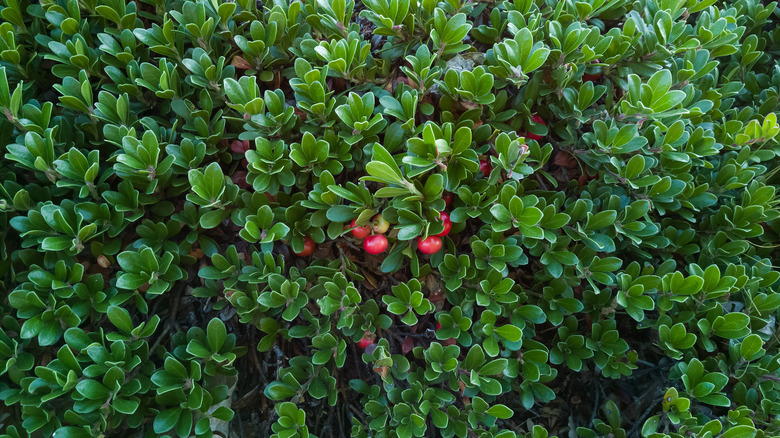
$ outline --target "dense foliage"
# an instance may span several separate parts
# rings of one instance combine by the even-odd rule
[[[757,0],[420,0],[235,0],[0,0],[0,291],[0,437],[132,436],[415,437],[767,437],[780,435],[779,216],[780,13],[774,3]]]

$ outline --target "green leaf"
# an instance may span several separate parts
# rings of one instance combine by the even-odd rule
[[[85,397],[90,400],[98,400],[102,401],[108,399],[110,392],[104,385],[94,380],[88,379],[80,381],[76,385],[76,390]]]
[[[741,313],[730,313],[716,318],[712,325],[713,332],[718,336],[730,339],[737,339],[747,335],[751,332],[747,327],[750,322],[750,319],[748,315]]]
[[[507,359],[502,358],[500,359],[496,359],[489,362],[483,366],[479,370],[479,374],[485,376],[497,375],[502,374],[507,367]]]
[[[531,207],[529,208],[525,208],[522,213],[517,219],[521,221],[524,225],[529,226],[533,226],[537,225],[543,216],[542,211],[535,207]]]
[[[633,179],[637,177],[641,172],[644,168],[645,162],[643,156],[639,155],[634,155],[629,161],[626,166],[625,173],[625,177],[628,179]]]
[[[467,369],[477,369],[483,365],[485,358],[484,353],[480,345],[476,344],[477,345],[472,346],[469,351],[465,360],[465,365]]]
[[[511,409],[506,406],[502,404],[498,404],[490,407],[486,412],[488,414],[500,419],[507,419],[513,417],[514,413]]]
[[[219,352],[224,344],[227,337],[226,327],[222,321],[218,318],[213,318],[209,323],[207,327],[207,341],[212,352]]]
[[[589,212],[585,228],[590,231],[597,230],[601,229],[613,224],[615,221],[617,216],[617,212],[613,210],[607,210],[609,211],[604,211],[591,215]]]
[[[177,423],[182,412],[181,408],[174,408],[170,409],[164,410],[157,414],[154,421],[153,426],[154,432],[159,434],[167,432],[175,427]]]
[[[230,213],[225,210],[218,209],[207,212],[200,217],[199,223],[202,228],[207,229],[211,229],[215,228],[220,225],[221,222],[228,217],[229,217]]]
[[[763,342],[758,334],[751,334],[745,338],[740,346],[740,356],[744,359],[750,361],[754,360],[762,356],[764,352],[763,346]]]
[[[651,434],[656,432],[659,425],[659,416],[657,415],[649,418],[645,421],[642,427],[641,433],[643,437],[649,436]]]
[[[107,311],[107,315],[112,324],[118,328],[121,331],[128,334],[133,330],[132,320],[128,311],[122,307],[114,306],[110,306]]]
[[[402,184],[403,180],[402,176],[396,167],[392,167],[382,162],[372,161],[366,165],[366,170],[368,174],[388,183]]]
[[[289,398],[295,395],[296,391],[288,386],[280,382],[276,381],[271,383],[265,388],[264,392],[265,396],[272,400],[281,400]]]
[[[496,333],[511,342],[518,342],[522,337],[522,330],[511,324],[507,324],[494,329]]]
[[[684,101],[687,96],[684,91],[676,90],[672,90],[665,94],[659,99],[652,104],[652,108],[653,112],[658,113],[662,112],[667,111],[675,107]]]
[[[141,403],[137,400],[119,398],[115,398],[112,402],[112,406],[119,412],[126,415],[131,415],[135,413]]]
[[[756,428],[752,426],[748,425],[739,425],[731,427],[722,434],[719,438],[750,438],[755,436],[756,432]]]

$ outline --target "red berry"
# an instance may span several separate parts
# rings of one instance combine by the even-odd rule
[[[356,227],[356,219],[352,219],[351,226],[353,228],[351,232],[355,237],[359,239],[363,239],[370,235],[371,231],[370,226],[366,226]]]
[[[449,233],[451,229],[452,225],[449,214],[445,212],[440,212],[440,220],[443,222],[444,230],[440,233],[435,236],[442,237],[447,236]]]
[[[248,140],[234,140],[231,144],[231,150],[235,153],[243,155],[246,151],[250,149],[250,144]]]
[[[232,182],[237,185],[241,188],[247,189],[250,187],[246,180],[247,172],[242,170],[234,171],[231,177]]]
[[[362,349],[364,349],[370,345],[371,344],[371,340],[366,336],[364,336],[364,337],[359,340],[361,341],[358,341],[357,346]]]
[[[385,234],[388,230],[390,225],[388,221],[384,219],[382,215],[378,214],[379,215],[374,216],[372,220],[372,229],[375,233],[380,234]]]
[[[486,178],[492,171],[492,167],[489,161],[482,159],[484,160],[480,160],[479,165],[479,169],[483,174]]]
[[[366,237],[363,242],[363,246],[366,252],[370,254],[378,254],[384,252],[388,246],[388,240],[384,235],[378,234]]]
[[[300,252],[296,252],[295,254],[301,257],[303,257],[311,255],[314,251],[316,247],[316,246],[315,242],[308,236],[304,238],[304,247],[302,251]]]
[[[601,76],[601,73],[590,74],[586,73],[582,76],[583,81],[585,82],[589,81],[590,82],[595,82],[599,80]]]
[[[590,67],[590,71],[593,73],[588,73],[586,68],[586,70],[582,77],[583,81],[589,81],[594,82],[599,80],[602,75],[601,67],[598,66],[594,67]],[[597,59],[592,61],[591,60],[591,64],[597,64],[601,61]]]
[[[442,198],[445,202],[445,204],[448,208],[451,205],[454,199],[454,197],[452,193],[450,192],[445,192],[442,194]]]
[[[439,322],[437,322],[436,325],[436,330],[440,330],[442,327],[441,323]]]
[[[545,126],[546,126],[543,119],[540,116],[536,115],[532,115],[534,116],[531,116],[531,122],[541,124]],[[544,137],[528,132],[525,136],[530,139],[535,140],[540,140]]]
[[[430,236],[424,239],[422,238],[418,239],[418,248],[422,253],[427,254],[434,254],[440,251],[443,245],[442,241],[439,237],[435,236]]]

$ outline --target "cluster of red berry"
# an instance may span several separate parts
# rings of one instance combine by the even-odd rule
[[[382,253],[386,250],[389,244],[388,240],[385,234],[390,228],[389,222],[379,213],[367,225],[357,226],[357,218],[350,223],[351,232],[354,237],[363,241],[363,247],[366,252],[373,255]],[[452,227],[450,217],[447,212],[440,212],[440,218],[443,223],[444,230],[436,235],[418,239],[418,249],[425,254],[434,254],[441,250],[443,244],[441,237],[448,235]],[[304,246],[303,250],[294,254],[302,257],[311,255],[316,248],[316,244],[308,235],[304,240]]]
[[[373,255],[382,253],[386,250],[389,244],[388,240],[385,234],[390,229],[390,223],[380,214],[376,214],[368,224],[360,226],[357,225],[357,218],[350,223],[351,232],[354,237],[363,241],[363,247],[366,252]],[[418,248],[422,253],[429,254],[434,254],[441,250],[443,244],[441,237],[448,235],[452,227],[452,224],[448,213],[444,212],[440,212],[440,218],[443,223],[444,229],[442,232],[436,235],[418,239]],[[302,257],[311,255],[315,251],[316,244],[308,235],[304,240],[304,246],[303,250],[294,254]]]
[[[378,254],[384,252],[388,246],[388,240],[384,234],[389,230],[389,222],[380,214],[374,216],[369,224],[364,226],[357,226],[355,218],[351,223],[353,237],[363,240],[363,247],[366,252],[370,254]]]
[[[385,251],[388,246],[388,241],[385,235],[389,228],[389,224],[380,213],[373,218],[369,224],[361,226],[357,226],[357,219],[353,220],[351,224],[351,231],[354,237],[363,240],[363,247],[366,252],[370,254],[379,254]],[[441,238],[449,234],[452,224],[448,213],[444,212],[440,212],[440,218],[443,222],[444,230],[440,233],[436,235],[418,239],[418,248],[422,253],[429,254],[433,254],[441,250],[443,244]]]
[[[390,223],[380,214],[376,214],[367,225],[358,226],[357,219],[353,219],[350,225],[352,236],[363,241],[363,247],[366,252],[373,255],[383,253],[388,247],[389,243],[385,233],[390,229]],[[435,235],[419,238],[417,242],[417,248],[422,253],[431,255],[439,252],[443,246],[443,242],[441,238],[448,235],[452,227],[452,223],[448,212],[442,211],[439,217],[443,224],[443,231]],[[294,254],[303,257],[311,255],[316,248],[316,244],[308,235],[304,240],[303,250]],[[231,150],[237,154],[244,155],[246,151],[250,149],[249,141],[234,140],[230,145]],[[492,167],[488,159],[481,159],[479,163],[479,170],[485,178],[492,172]],[[442,196],[448,208],[453,200],[453,193],[445,192]],[[546,125],[541,117],[533,115],[530,122]],[[541,140],[542,136],[526,132],[525,137],[535,140]],[[243,181],[246,171],[238,171],[240,177]],[[242,162],[246,166],[246,158]]]

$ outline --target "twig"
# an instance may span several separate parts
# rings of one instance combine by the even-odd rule
[[[644,422],[653,408],[657,407],[657,405],[662,399],[662,397],[656,397],[654,400],[638,418],[636,422],[632,427],[627,436],[636,436],[638,430]]]
[[[322,418],[322,415],[317,415],[316,418],[314,428],[314,430],[321,430],[320,427],[320,422]]]
[[[331,436],[333,436],[333,431],[332,433],[333,427],[332,428],[333,414],[333,408],[331,405],[328,410],[327,420],[325,424],[322,428],[322,432],[325,432],[326,430],[330,431]]]
[[[540,174],[535,172],[534,175],[537,180],[540,184],[543,190],[548,191],[549,189],[543,179]]]
[[[339,429],[341,436],[347,436],[344,432],[344,424],[343,426],[344,411],[345,407],[342,403],[341,407],[341,411],[338,416],[338,423]]]
[[[152,352],[158,347],[164,337],[168,332],[170,329],[170,324],[166,323],[166,324],[163,330],[157,338],[155,342],[151,347],[149,351]]]
[[[597,381],[597,382],[599,386],[599,390],[595,391],[595,401],[591,417],[590,422],[588,425],[589,428],[593,423],[596,418],[599,407],[601,388],[600,382]]]
[[[355,407],[353,404],[349,404],[349,408],[353,411],[354,415],[361,421],[361,424],[365,419],[363,413],[356,408]]]
[[[260,389],[262,385],[257,385],[251,390],[244,395],[244,396],[232,403],[231,407],[234,411],[241,408],[248,406],[249,404],[256,395]]]
[[[181,331],[181,328],[176,320],[178,310],[182,292],[186,286],[182,283],[177,289],[176,294],[168,320],[168,323],[171,324],[172,323],[177,331]]]

